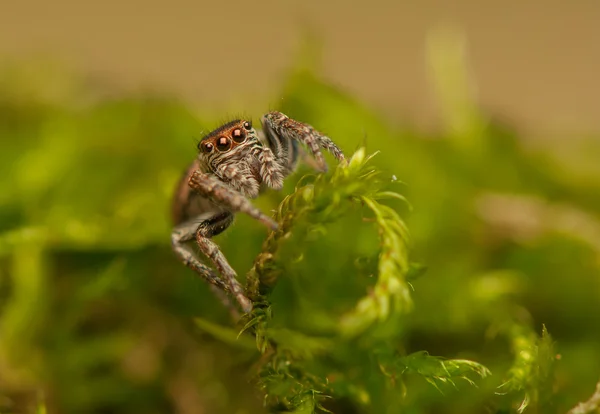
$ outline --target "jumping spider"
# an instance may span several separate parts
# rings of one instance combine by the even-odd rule
[[[313,166],[322,171],[327,171],[327,166],[321,150],[326,149],[340,162],[344,160],[344,155],[332,140],[309,125],[292,119],[280,112],[269,112],[261,118],[263,132],[257,132],[248,120],[235,120],[225,124],[206,135],[198,144],[199,155],[188,169],[178,186],[174,199],[172,212],[175,225],[172,235],[172,246],[179,259],[212,285],[213,290],[225,301],[229,302],[229,294],[235,298],[244,312],[252,310],[252,303],[245,295],[234,271],[217,245],[210,238],[219,234],[232,224],[235,212],[243,212],[258,220],[273,230],[277,230],[277,223],[254,206],[249,200],[257,197],[264,188],[268,187],[278,190],[282,189],[284,178],[294,171],[299,158],[307,155],[297,142],[304,144],[313,156]],[[213,264],[221,276],[201,262],[197,254],[189,244],[194,239],[201,251]]]

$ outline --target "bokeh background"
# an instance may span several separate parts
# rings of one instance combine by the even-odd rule
[[[195,154],[196,141],[206,132],[234,116],[258,117],[269,109],[279,109],[328,133],[349,154],[365,141],[369,151],[383,151],[372,162],[405,183],[401,190],[415,208],[406,218],[413,238],[413,256],[429,270],[414,282],[415,310],[402,326],[402,347],[408,352],[426,350],[434,355],[477,360],[492,369],[492,378],[478,388],[466,386],[441,393],[425,381],[410,383],[404,394],[384,384],[369,406],[351,402],[334,412],[421,413],[509,412],[519,405],[523,389],[494,397],[495,387],[507,380],[519,356],[514,337],[500,329],[509,320],[539,336],[544,323],[556,343],[549,397],[539,398],[526,409],[541,413],[564,412],[591,395],[600,376],[600,94],[597,77],[600,72],[600,3],[594,1],[473,2],[309,1],[204,2],[2,0],[0,8],[0,412],[264,413],[261,394],[249,381],[249,369],[258,358],[250,351],[223,342],[194,323],[195,316],[227,326],[227,314],[203,283],[176,262],[169,249],[169,201],[178,176]],[[333,229],[319,246],[326,254],[306,255],[303,282],[312,283],[308,274],[348,275],[348,255],[378,247],[376,239],[359,239],[344,227]],[[241,276],[249,269],[267,233],[260,225],[244,217],[217,241]],[[284,195],[270,192],[257,204],[273,209]],[[298,315],[297,304],[281,301],[280,311]],[[286,191],[291,192],[302,171],[290,179]]]
[[[437,0],[413,2],[375,1],[356,1],[351,4],[341,1],[258,1],[251,4],[238,0],[223,2],[179,1],[172,3],[142,0],[91,2],[60,0],[50,3],[39,0],[16,1],[4,0],[0,15],[0,48],[3,58],[40,56],[66,63],[74,69],[97,77],[107,84],[120,88],[154,87],[209,106],[245,111],[268,102],[277,105],[277,81],[288,67],[301,39],[301,32],[309,25],[323,41],[322,75],[366,103],[391,116],[427,124],[435,122],[436,106],[428,78],[425,44],[429,31],[441,25],[453,25],[464,31],[469,41],[469,60],[479,88],[478,101],[495,113],[509,118],[521,127],[556,134],[597,131],[600,127],[597,90],[594,86],[600,67],[600,51],[594,41],[600,37],[598,24],[599,6],[595,0],[580,0],[567,6],[559,0],[504,3],[499,1],[480,2],[461,0],[450,4]]]

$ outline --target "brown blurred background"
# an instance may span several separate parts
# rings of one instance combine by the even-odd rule
[[[291,62],[306,24],[316,29],[323,40],[324,73],[330,79],[388,114],[408,117],[422,125],[430,125],[435,113],[434,99],[427,78],[425,48],[427,33],[438,26],[448,24],[463,29],[469,41],[469,58],[479,89],[479,103],[495,113],[539,134],[583,133],[600,130],[600,0],[560,1],[556,0],[504,1],[455,1],[427,0],[407,2],[393,1],[330,1],[308,0],[207,1],[107,0],[102,1],[62,0],[0,0],[0,59],[41,57],[59,60],[78,70],[95,75],[119,87],[133,88],[148,87],[170,90],[196,102],[231,111],[246,110],[251,105],[277,105],[275,93],[281,73]]]

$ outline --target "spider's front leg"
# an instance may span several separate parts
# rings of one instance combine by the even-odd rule
[[[323,171],[327,171],[327,165],[323,155],[320,149],[325,149],[333,155],[337,160],[341,162],[345,160],[344,154],[339,148],[330,138],[313,128],[311,125],[291,119],[281,112],[274,111],[263,116],[262,121],[265,133],[272,146],[276,147],[275,151],[278,158],[292,160],[296,157],[289,157],[290,152],[295,151],[294,145],[292,141],[297,141],[306,145],[314,157],[319,168]]]
[[[207,197],[233,212],[241,212],[247,214],[264,224],[272,230],[278,230],[278,223],[258,209],[246,198],[240,193],[227,186],[213,175],[206,174],[197,169],[191,176],[188,183],[190,187],[202,195]]]
[[[186,264],[214,285],[232,294],[240,305],[243,311],[247,313],[252,310],[252,303],[244,294],[241,286],[237,280],[237,275],[217,245],[211,238],[221,232],[233,222],[233,213],[238,212],[246,213],[274,230],[278,228],[277,223],[258,209],[240,193],[226,185],[214,176],[197,170],[192,173],[188,182],[189,186],[201,195],[210,199],[227,210],[214,216],[199,222],[195,219],[195,228],[189,225],[182,227],[180,239],[185,238],[190,239],[190,234],[195,234],[196,241],[202,253],[210,259],[224,280],[214,277],[212,273],[207,273],[204,265],[194,260],[184,251],[180,249],[180,257],[183,257]]]

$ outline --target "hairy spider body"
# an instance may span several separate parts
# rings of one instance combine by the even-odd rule
[[[243,212],[258,220],[273,230],[277,229],[277,223],[254,206],[249,200],[256,198],[264,188],[281,189],[286,176],[293,172],[299,159],[306,155],[299,143],[304,144],[313,155],[316,168],[326,172],[327,165],[320,149],[326,149],[340,161],[345,160],[342,151],[326,136],[317,131],[310,125],[294,120],[279,112],[270,112],[262,117],[262,134],[256,131],[249,120],[235,120],[227,123],[209,133],[198,143],[199,155],[187,170],[179,184],[174,199],[172,213],[175,226],[172,235],[172,246],[180,260],[212,285],[214,292],[232,308],[227,295],[233,295],[245,313],[252,309],[252,304],[245,296],[234,271],[218,247],[211,238],[219,234],[232,224],[235,212]],[[218,273],[203,264],[189,242],[195,241],[204,255],[212,262]]]

